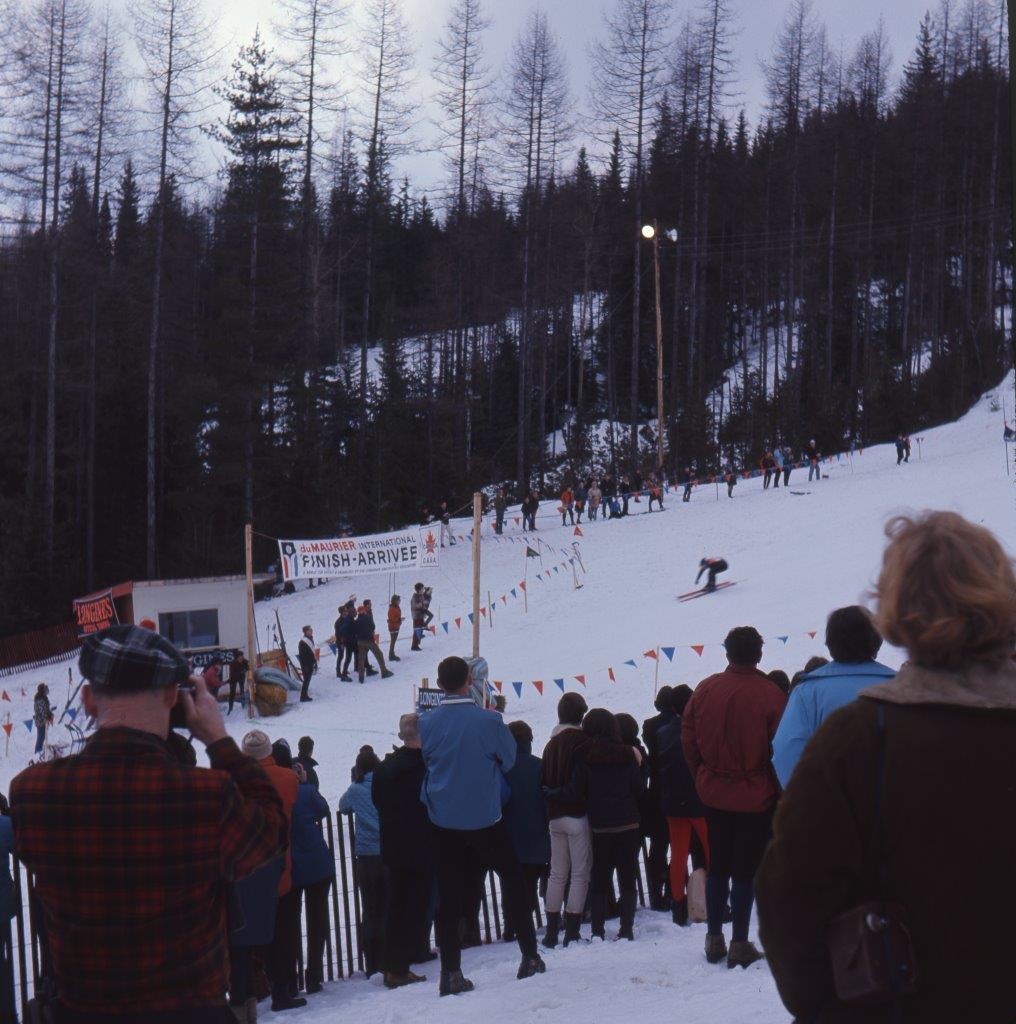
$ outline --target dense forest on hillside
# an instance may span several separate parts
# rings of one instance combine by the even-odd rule
[[[731,41],[738,25],[731,0],[616,0],[592,53],[593,94],[573,98],[561,50],[543,14],[535,12],[496,77],[482,54],[487,21],[481,0],[454,0],[433,67],[417,69],[399,0],[284,0],[280,22],[219,63],[209,46],[212,5],[201,0],[138,0],[123,24],[77,0],[0,1],[0,357],[1,633],[67,618],[69,597],[116,580],[238,570],[245,521],[265,535],[313,536],[397,526],[442,497],[458,508],[478,485],[547,486],[593,463],[623,472],[655,466],[657,335],[653,247],[639,228],[657,225],[667,468],[755,464],[763,446],[816,440],[830,453],[952,418],[1008,366],[1012,273],[1007,44],[1004,0],[945,0],[915,28],[913,52],[893,60],[880,23],[845,48],[831,46],[812,3],[791,0],[767,61],[768,111],[755,125],[738,109]],[[418,137],[420,89],[434,97],[448,180],[438,196],[416,191],[397,168]],[[217,179],[197,174],[208,146],[225,155]],[[552,460],[545,439],[557,430],[565,440]]]

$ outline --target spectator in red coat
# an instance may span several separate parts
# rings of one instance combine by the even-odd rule
[[[217,700],[218,691],[223,683],[221,669],[223,662],[220,657],[215,657],[204,670],[202,674],[209,691]]]
[[[683,712],[681,737],[685,758],[706,816],[710,857],[707,881],[707,917],[706,956],[711,964],[726,958],[728,965],[746,967],[763,956],[747,937],[753,902],[753,879],[769,840],[772,815],[780,789],[771,764],[773,738],[786,704],[786,695],[756,667],[762,658],[763,637],[751,626],[732,629],[724,642],[729,664],[728,669],[701,682]],[[723,916],[729,894],[733,916],[732,941],[728,952],[722,930]]]
[[[261,766],[243,754],[226,734],[220,710],[201,677],[190,677],[187,660],[171,643],[152,631],[120,624],[83,640],[79,666],[86,683],[82,691],[83,707],[99,726],[79,754],[28,768],[12,782],[11,799],[16,854],[32,870],[45,917],[61,1024],[114,1024],[157,1019],[165,1024],[222,1020],[228,979],[226,896],[228,884],[250,874],[279,854],[288,840],[280,799]],[[213,770],[182,765],[169,751],[170,716],[181,684],[193,687],[178,694],[186,725],[207,750]]]

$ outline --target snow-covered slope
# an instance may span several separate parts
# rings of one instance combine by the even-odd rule
[[[537,525],[543,560],[526,559],[520,531],[510,518],[505,539],[497,540],[485,523],[482,585],[494,600],[493,627],[483,618],[482,651],[508,699],[507,718],[529,721],[540,749],[554,724],[559,685],[584,692],[590,705],[629,711],[641,720],[651,713],[655,683],[697,682],[724,664],[720,643],[730,626],[753,623],[767,639],[763,668],[794,671],[820,652],[825,615],[839,605],[864,601],[879,568],[885,520],[894,513],[929,508],[951,508],[990,528],[1016,552],[1016,477],[1006,477],[1001,414],[986,395],[960,422],[926,432],[909,465],[897,468],[894,448],[881,446],[825,464],[822,482],[807,484],[807,471],[795,470],[789,489],[763,491],[760,480],[742,481],[729,501],[723,487],[701,486],[687,505],[671,492],[665,512],[582,525],[581,538],[552,515],[556,502],[546,501]],[[515,948],[494,946],[466,953],[466,971],[477,983],[477,992],[464,999],[439,1001],[431,985],[391,994],[361,980],[330,985],[298,1019],[316,1024],[352,1010],[361,1024],[401,1021],[548,1020],[564,1011],[598,1022],[624,1014],[670,1017],[678,1006],[683,1022],[781,1022],[787,1020],[765,966],[738,973],[707,967],[701,955],[703,927],[678,931],[663,914],[639,914],[636,943],[556,952],[548,957],[548,975],[519,984],[514,980]],[[333,805],[346,786],[356,750],[369,742],[382,754],[394,743],[398,716],[411,709],[412,691],[444,655],[469,653],[470,566],[468,542],[443,551],[441,568],[418,576],[434,588],[437,634],[426,639],[424,653],[411,654],[404,634],[393,680],[338,684],[327,650],[311,690],[315,700],[263,724],[272,737],[314,735],[323,794]],[[333,583],[256,607],[262,644],[277,607],[289,642],[295,646],[301,625],[312,623],[320,640],[330,635],[337,605],[352,593],[372,597],[381,623],[391,580],[376,577]],[[49,680],[58,699],[68,685],[66,665],[1,680],[15,727],[0,781],[3,788],[30,757],[33,736],[25,727],[36,682]],[[675,596],[690,590],[702,555],[725,556],[736,587],[681,604]],[[575,565],[581,589],[575,589],[567,552],[576,540],[586,572]],[[417,574],[402,573],[393,582],[407,605]],[[229,730],[239,738],[249,725],[234,711]],[[901,652],[885,649],[883,660],[899,665]],[[528,613],[518,586],[527,573]]]

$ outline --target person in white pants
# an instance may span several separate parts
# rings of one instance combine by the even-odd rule
[[[543,945],[547,948],[556,948],[561,924],[561,911],[564,906],[564,946],[580,938],[580,928],[589,886],[592,862],[592,835],[583,802],[547,798],[547,805],[551,843],[550,875],[545,901],[547,924]],[[546,790],[566,785],[571,781],[576,752],[588,741],[580,727],[588,705],[578,693],[565,693],[560,700],[557,708],[559,721],[543,753],[541,783]]]

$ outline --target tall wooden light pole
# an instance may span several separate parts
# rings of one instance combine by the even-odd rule
[[[656,377],[657,389],[657,470],[661,480],[664,463],[664,385],[663,352],[659,249],[659,233],[655,222],[642,227],[642,236],[653,241],[653,252],[655,288],[655,313],[657,369]]]

